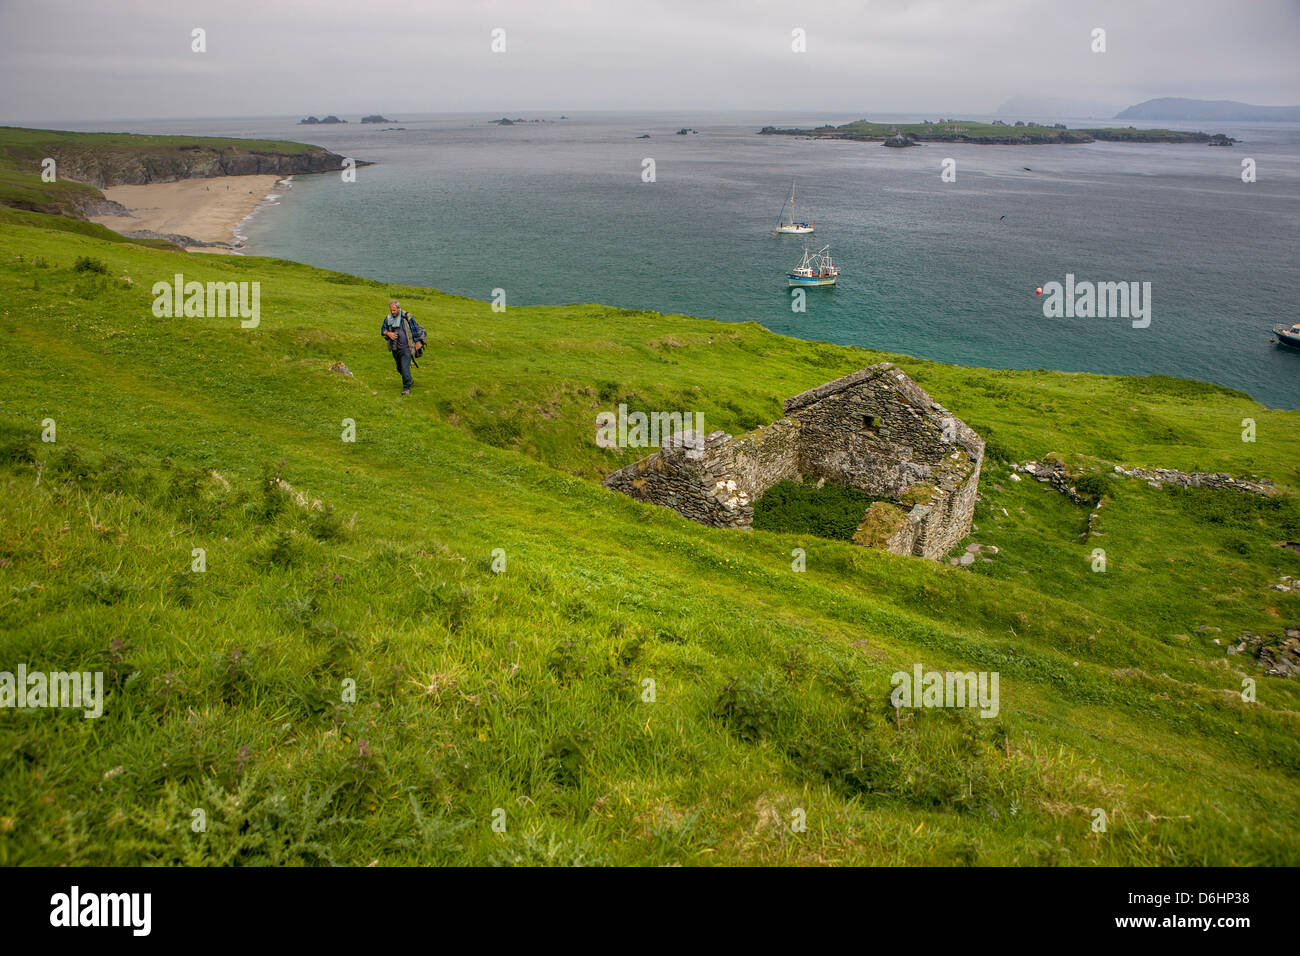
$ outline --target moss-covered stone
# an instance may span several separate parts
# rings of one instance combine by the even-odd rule
[[[907,520],[905,512],[896,505],[886,501],[875,501],[868,509],[852,538],[854,544],[875,548],[885,548],[889,540],[903,528]]]
[[[937,489],[932,485],[927,483],[918,483],[905,490],[899,497],[899,503],[906,506],[925,505],[931,504],[938,495]]]

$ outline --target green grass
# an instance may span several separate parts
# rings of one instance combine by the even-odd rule
[[[128,238],[101,225],[57,214],[46,214],[14,208],[6,208],[0,204],[0,223],[38,226],[45,229],[74,233],[107,242],[131,244],[157,248],[175,248],[170,242],[163,240]]]
[[[50,182],[41,181],[39,162],[31,166],[5,159],[0,159],[0,206],[17,210],[58,215],[76,215],[79,208],[86,203],[103,200],[103,194],[94,187],[69,180]]]
[[[255,148],[271,152],[291,154],[306,153],[319,147],[289,141],[253,140],[243,138],[140,134],[109,132],[77,132],[0,126],[0,154],[15,158],[24,158],[38,163],[52,147],[93,149],[97,154],[111,154],[114,149],[133,154],[143,150],[153,151],[197,147],[214,150]]]
[[[86,236],[35,214],[0,223],[0,669],[102,670],[110,695],[98,721],[60,710],[0,711],[0,864],[282,863],[635,864],[1297,864],[1300,842],[1286,809],[1300,802],[1300,689],[1224,649],[1241,630],[1274,635],[1300,618],[1300,596],[1269,590],[1282,574],[1300,575],[1300,556],[1276,544],[1300,538],[1300,412],[1268,410],[1238,392],[1185,380],[971,369],[775,336],[758,326],[587,306],[491,309],[489,304],[266,259],[196,256]],[[992,455],[1018,460],[1059,452],[1080,468],[1107,462],[1265,475],[1286,492],[1275,500],[1112,479],[1090,537],[1087,509],[989,459],[972,539],[1000,551],[966,570],[802,534],[709,529],[603,489],[597,479],[639,455],[595,446],[595,414],[618,407],[703,411],[707,428],[739,432],[781,416],[780,399],[880,360],[892,360],[988,439]],[[890,675],[920,662],[928,669],[999,671],[1002,709],[994,721],[956,710],[892,711]],[[261,281],[262,321],[154,318],[149,287],[179,272],[197,281]],[[404,399],[377,324],[390,297],[400,298],[431,334],[414,393]],[[1242,678],[1257,680],[1257,703],[1241,701]],[[1256,420],[1258,441],[1241,442],[1242,418]],[[106,273],[74,269],[81,256],[105,263]],[[1108,813],[1108,832],[1091,831],[1094,808]],[[41,442],[44,419],[55,419],[57,442]],[[1106,550],[1107,571],[1092,572],[1094,549]],[[806,813],[807,832],[790,830],[796,808]],[[340,359],[356,378],[328,371]]]

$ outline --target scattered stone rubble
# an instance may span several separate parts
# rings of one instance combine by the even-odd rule
[[[1288,627],[1280,640],[1246,632],[1241,634],[1236,645],[1228,647],[1227,653],[1232,654],[1248,653],[1256,659],[1269,675],[1289,678],[1300,675],[1300,627]]]
[[[1042,461],[1030,461],[1020,464],[1013,463],[1011,467],[1016,471],[1029,475],[1040,482],[1049,483],[1058,491],[1068,497],[1077,504],[1086,504],[1090,503],[1078,493],[1065,469],[1064,464],[1050,459]],[[1019,480],[1018,476],[1012,474],[1013,479]]]
[[[993,545],[984,545],[973,542],[968,544],[965,552],[959,556],[950,558],[948,563],[954,566],[970,567],[977,560],[990,564],[994,559],[986,555],[996,555],[1000,553],[1000,549]]]

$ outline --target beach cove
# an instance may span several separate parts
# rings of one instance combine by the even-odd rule
[[[277,187],[280,178],[274,175],[251,175],[178,180],[174,182],[110,186],[103,190],[105,198],[128,209],[130,216],[92,216],[89,220],[123,234],[144,231],[167,236],[180,236],[195,240],[196,244],[185,246],[190,251],[213,253],[230,253],[237,242],[236,228],[265,203],[278,198]],[[200,245],[196,243],[223,243],[227,245]]]

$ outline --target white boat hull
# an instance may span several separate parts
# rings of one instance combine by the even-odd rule
[[[776,236],[785,235],[806,235],[814,233],[815,229],[811,226],[779,226],[773,231],[772,235]]]

